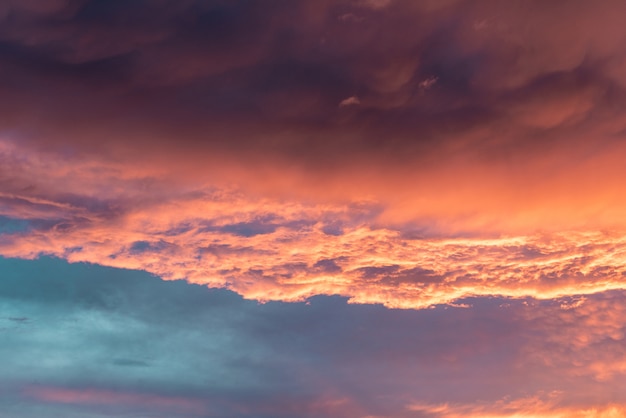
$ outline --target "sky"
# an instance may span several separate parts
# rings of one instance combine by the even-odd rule
[[[626,199],[622,185],[626,172],[626,37],[624,1],[451,0],[0,0],[0,417],[245,418],[626,418]]]

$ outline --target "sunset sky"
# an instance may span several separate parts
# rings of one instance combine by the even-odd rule
[[[626,418],[626,2],[618,0],[0,0],[0,417],[5,418],[523,418]]]

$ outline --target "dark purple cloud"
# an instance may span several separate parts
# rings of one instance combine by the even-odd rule
[[[377,8],[364,7],[356,1],[272,2],[220,1],[76,1],[20,5],[4,1],[0,51],[3,61],[4,129],[78,148],[101,150],[89,133],[108,143],[126,143],[129,136],[142,150],[150,142],[162,143],[156,149],[169,149],[177,143],[188,149],[223,150],[245,154],[261,151],[310,164],[335,164],[339,155],[379,153],[390,158],[405,154],[415,158],[478,131],[505,132],[514,124],[518,132],[505,137],[517,141],[522,134],[543,137],[546,130],[558,129],[563,135],[596,126],[621,103],[622,81],[615,69],[623,52],[619,2],[592,5],[587,2],[474,2],[456,1],[437,6],[398,0]],[[338,109],[340,101],[357,96],[359,105]],[[494,146],[486,138],[473,146]],[[534,148],[527,141],[513,147]],[[511,145],[499,144],[498,155]]]

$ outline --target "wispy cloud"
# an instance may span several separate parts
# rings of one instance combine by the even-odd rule
[[[459,418],[463,417],[476,418],[506,418],[527,417],[531,416],[537,418],[564,418],[568,417],[583,418],[608,418],[624,416],[626,409],[622,405],[572,406],[558,406],[558,401],[562,394],[558,392],[523,398],[514,399],[506,398],[488,405],[474,404],[461,405],[457,404],[423,404],[417,403],[408,405],[408,409],[419,413],[425,413],[428,417],[445,418]]]

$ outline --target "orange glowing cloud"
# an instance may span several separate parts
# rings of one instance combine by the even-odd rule
[[[240,6],[232,6],[233,24],[212,28],[222,34],[198,37],[176,29],[176,22],[196,22],[191,3],[156,11],[146,27],[143,11],[135,26],[104,23],[92,28],[68,1],[56,0],[47,7],[20,6],[6,36],[17,51],[55,46],[40,58],[27,60],[15,52],[3,71],[31,88],[2,91],[10,105],[0,141],[0,216],[29,223],[29,228],[0,236],[0,255],[30,258],[46,253],[72,261],[146,270],[162,277],[228,288],[252,299],[297,301],[319,294],[341,294],[355,303],[382,303],[389,307],[422,308],[474,296],[555,298],[624,288],[626,265],[626,198],[623,190],[626,120],[623,116],[623,47],[625,38],[617,1],[601,5],[534,3],[534,8],[488,3],[383,1],[319,2],[262,8],[238,16]],[[41,16],[64,21],[76,34],[68,37],[38,23]],[[39,96],[69,98],[67,103],[40,106]],[[276,40],[293,31],[288,49]]]
[[[453,205],[465,197],[472,208],[471,191],[486,199],[479,204],[492,208],[507,203],[507,198],[479,185],[464,192],[440,184],[442,191],[427,190],[419,198],[423,205],[405,206],[406,200],[392,200],[387,194],[363,196],[347,194],[343,200],[323,195],[295,200],[277,196],[260,197],[249,188],[205,183],[202,177],[185,187],[163,174],[165,169],[139,165],[134,169],[102,159],[65,161],[47,157],[46,153],[30,151],[14,142],[4,141],[2,159],[13,171],[12,188],[3,192],[2,216],[30,221],[31,229],[2,236],[0,251],[4,256],[32,258],[44,253],[76,262],[88,262],[117,267],[145,270],[167,279],[181,279],[216,287],[227,287],[249,299],[299,301],[318,294],[337,294],[349,297],[352,303],[380,303],[393,308],[423,308],[472,296],[534,297],[541,299],[593,293],[626,287],[626,239],[617,227],[606,231],[588,220],[586,210],[577,214],[572,200],[572,220],[564,213],[564,223],[577,228],[555,232],[550,223],[562,210],[549,199],[546,204],[535,192],[534,201],[557,212],[547,215],[539,209],[526,221],[537,228],[521,235],[517,224],[502,222],[479,232],[484,214],[466,215],[466,207]],[[516,223],[526,210],[515,211],[511,205],[511,217]],[[607,208],[600,199],[599,208],[616,212],[622,203]],[[415,208],[414,216],[404,222],[396,221],[409,215],[409,208]],[[616,186],[608,182],[604,194]],[[448,202],[445,196],[458,196]]]
[[[418,412],[434,418],[459,418],[463,417],[476,418],[606,418],[618,418],[626,415],[626,406],[622,405],[565,406],[559,405],[559,401],[563,394],[556,391],[543,396],[539,395],[525,398],[514,399],[506,398],[491,404],[471,404],[467,405],[435,404],[414,403],[407,406],[410,411]]]

